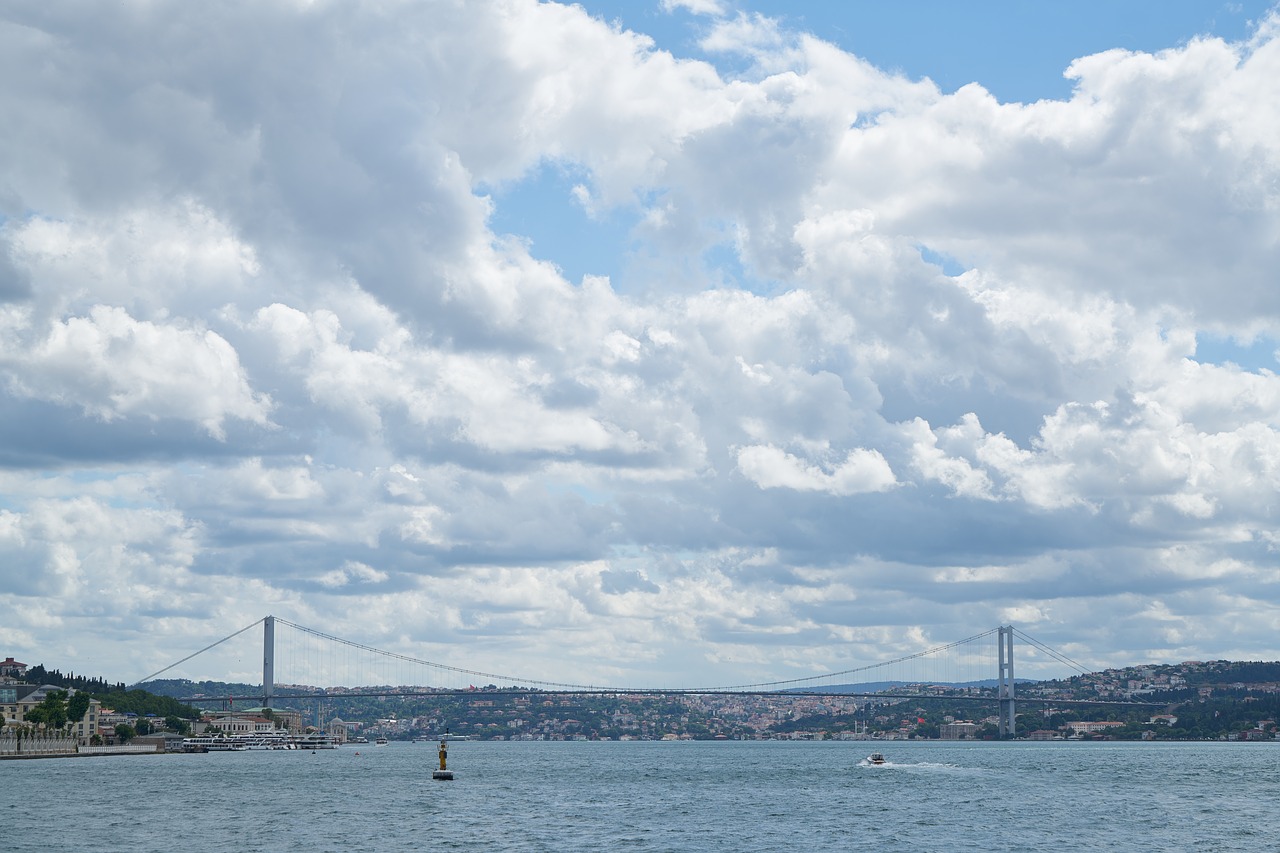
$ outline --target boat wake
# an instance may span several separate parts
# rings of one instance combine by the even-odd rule
[[[972,769],[956,764],[937,762],[895,762],[886,760],[882,763],[875,763],[867,759],[863,759],[858,766],[864,768],[879,770],[900,770],[930,772],[961,772]]]

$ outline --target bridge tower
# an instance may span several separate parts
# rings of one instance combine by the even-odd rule
[[[274,638],[275,616],[267,615],[263,621],[264,630],[263,635],[263,674],[262,678],[263,700],[263,708],[270,708],[274,689]]]
[[[1013,737],[1016,733],[1013,652],[1013,626],[1000,626],[998,630],[998,656],[999,660],[998,679],[998,693],[999,719],[998,730],[1000,737]]]

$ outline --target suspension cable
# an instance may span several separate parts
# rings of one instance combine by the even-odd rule
[[[999,629],[991,629],[986,632],[934,648],[918,652],[892,660],[829,673],[799,678],[707,689],[718,691],[750,690],[758,688],[773,687],[783,685],[798,684],[859,673],[909,661],[944,651],[988,637],[995,633]]]
[[[459,667],[421,659],[381,649],[338,637],[277,617],[275,621],[318,638],[404,662],[498,682],[575,690],[585,690],[605,692],[643,692],[643,688],[611,687],[521,678]],[[837,671],[796,678],[717,687],[689,688],[669,692],[689,693],[749,691],[804,684],[866,672],[929,656],[989,637],[999,629],[994,628],[964,639],[890,660]],[[264,623],[265,617],[135,682],[131,686],[143,684],[182,664]],[[1021,631],[1014,629],[1019,637],[1060,662],[1072,667],[1085,675],[1089,670],[1077,662]]]
[[[314,636],[364,651],[370,652],[394,659],[456,673],[512,683],[525,684],[572,689],[584,689],[602,691],[612,691],[616,689],[601,686],[585,685],[527,679],[472,670],[425,660],[380,649],[324,633],[277,617],[277,623],[286,625]],[[616,692],[626,692],[625,689],[618,688]]]
[[[1088,674],[1090,670],[1056,650],[1028,635],[1022,631],[1015,628],[1015,633],[1018,637],[1031,644],[1060,662],[1077,669],[1080,674]]]
[[[317,637],[391,658],[456,673],[510,683],[570,689],[616,692],[631,692],[645,690],[641,688],[627,688],[557,682],[495,674],[428,661],[380,649],[324,633],[277,617],[276,621]],[[685,693],[746,691],[764,688],[774,688],[785,685],[796,685],[863,672],[928,656],[991,636],[998,629],[991,629],[985,632],[941,646],[918,652],[892,660],[839,671],[798,678],[720,687],[689,688],[671,692]]]
[[[217,646],[263,623],[266,617],[264,617],[249,625],[170,665],[134,683],[129,686],[137,686],[144,683]]]

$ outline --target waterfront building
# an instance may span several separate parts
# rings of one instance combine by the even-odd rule
[[[350,725],[340,718],[334,717],[325,728],[325,732],[340,743],[345,743],[348,741],[350,732]]]
[[[264,733],[274,731],[277,727],[274,721],[263,716],[244,713],[224,713],[205,719],[209,726],[215,726],[223,732],[229,734],[249,734]]]
[[[267,731],[277,728],[283,728],[295,733],[303,731],[302,712],[297,710],[270,708],[237,709],[235,712],[203,710],[201,722],[195,728],[195,733],[203,732],[208,726],[214,726],[227,733]]]
[[[1035,730],[1026,735],[1026,739],[1034,741],[1044,741],[1063,740],[1062,732],[1050,730]]]
[[[1095,733],[1104,732],[1113,729],[1122,727],[1126,724],[1122,722],[1104,721],[1074,721],[1067,724],[1070,729],[1076,734]]]
[[[19,701],[37,689],[37,685],[18,683],[0,684],[0,716],[4,727],[16,727],[21,724],[23,711],[19,706]]]
[[[981,727],[976,723],[969,721],[958,721],[960,722],[945,723],[940,726],[940,738],[944,740],[949,740],[970,739],[975,738]]]
[[[51,691],[65,691],[69,697],[76,694],[77,690],[51,685],[8,684],[0,687],[0,706],[3,710],[5,727],[15,727],[24,725],[28,714],[34,708],[42,703]],[[97,733],[98,720],[101,712],[101,702],[91,698],[88,707],[81,719],[69,720],[67,731],[83,744],[88,744],[93,735]]]

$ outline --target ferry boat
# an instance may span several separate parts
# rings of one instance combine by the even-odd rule
[[[271,731],[273,732],[240,733],[232,735],[204,735],[183,738],[183,751],[194,753],[232,751],[265,750],[337,749],[339,742],[327,733],[309,733],[294,735],[284,730]]]
[[[875,765],[882,765],[886,763],[886,760],[882,753],[876,752],[872,752],[867,759],[868,764]]]
[[[375,745],[380,746],[384,746],[389,744],[389,740],[385,737],[380,736],[375,740]]]
[[[229,736],[229,739],[243,744],[243,748],[253,750],[284,750],[294,748],[292,743],[293,739],[288,731],[280,729],[270,731],[241,733]]]
[[[183,738],[183,752],[199,753],[231,751],[242,751],[248,748],[242,740],[220,735],[204,735]]]
[[[338,749],[339,741],[332,735],[322,732],[310,732],[293,737],[294,749]]]

